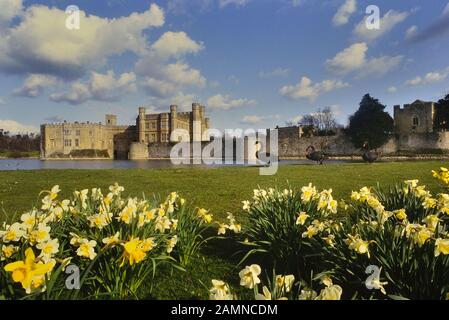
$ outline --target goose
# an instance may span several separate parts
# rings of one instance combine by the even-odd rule
[[[315,149],[311,144],[306,150],[306,158],[313,161],[317,161],[321,166],[326,157],[324,153],[320,151],[315,151]]]
[[[377,152],[375,151],[370,151],[369,143],[368,142],[364,142],[362,149],[364,150],[362,157],[365,162],[371,163],[375,162],[378,158],[379,156]]]

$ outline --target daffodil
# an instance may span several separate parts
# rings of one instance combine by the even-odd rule
[[[26,226],[27,229],[32,229],[35,225],[37,221],[36,214],[37,213],[33,211],[33,212],[21,214],[21,220],[24,226]]]
[[[155,230],[157,230],[162,233],[166,232],[164,231],[170,229],[172,223],[169,218],[168,218],[165,216],[158,216],[155,221]]]
[[[340,300],[343,291],[341,287],[338,285],[331,285],[321,290],[320,294],[314,299],[319,300]]]
[[[101,213],[99,214],[95,214],[87,218],[90,223],[90,227],[92,228],[96,228],[100,229],[100,230],[109,225],[110,221],[111,221],[109,216],[107,214]]]
[[[437,215],[428,215],[421,221],[425,223],[430,230],[435,231],[435,230],[437,226],[440,221],[440,220]]]
[[[296,221],[296,225],[304,225],[304,224],[309,216],[306,212],[300,212]]]
[[[37,248],[41,250],[39,257],[40,259],[41,257],[44,262],[49,262],[56,253],[58,253],[59,249],[59,240],[57,239],[53,239],[42,243],[37,244]]]
[[[48,263],[37,262],[33,251],[30,247],[25,252],[25,261],[19,261],[7,264],[4,268],[5,272],[11,272],[13,281],[21,283],[27,294],[30,294],[33,289],[40,288],[44,283],[45,279],[45,275],[51,271],[55,265],[54,262]]]
[[[309,226],[308,226],[306,231],[302,233],[302,238],[311,238],[317,234],[318,234],[319,230],[319,229],[312,225],[311,225]]]
[[[128,205],[120,212],[117,218],[117,220],[125,223],[126,224],[130,224],[132,221],[136,213],[137,208],[133,205]]]
[[[232,300],[233,298],[232,294],[230,294],[230,290],[228,284],[220,280],[218,280],[212,279],[212,288],[209,290],[210,296],[209,296],[211,300]]]
[[[294,283],[295,277],[292,275],[280,276],[282,275],[277,275],[275,279],[276,283],[276,287],[286,292],[290,292]]]
[[[16,252],[17,252],[18,249],[19,248],[13,245],[3,245],[2,248],[0,257],[0,261],[3,261],[7,259],[11,258],[12,255]]]
[[[255,285],[259,284],[261,280],[257,277],[261,274],[261,269],[259,265],[253,264],[251,266],[247,266],[242,270],[239,272],[240,280],[240,285],[245,287],[249,289],[253,289]]]
[[[255,300],[272,300],[272,296],[270,291],[269,290],[266,286],[263,286],[263,294],[259,293],[258,292],[255,296]]]
[[[129,264],[131,267],[135,264],[139,263],[145,259],[147,255],[147,253],[143,250],[142,245],[142,241],[141,241],[137,238],[131,238],[129,241],[121,245],[124,247],[124,252],[122,256],[122,262],[120,265],[121,268],[125,263],[127,260]]]
[[[43,223],[39,223],[37,230],[33,230],[29,236],[29,239],[32,244],[37,243],[41,243],[46,241],[50,239],[50,235],[51,227]]]
[[[415,232],[414,241],[420,246],[424,245],[428,239],[429,240],[434,234],[435,233],[427,228],[421,228],[416,234]]]
[[[397,219],[403,221],[401,220],[406,220],[407,218],[406,210],[404,209],[401,209],[393,211],[393,213]]]
[[[369,257],[370,257],[369,246],[370,242],[362,240],[359,235],[354,236],[350,235],[348,235],[348,237],[345,241],[349,248],[357,252],[357,253],[362,255],[365,254]]]
[[[301,189],[301,200],[305,203],[307,203],[311,201],[317,194],[316,186],[315,188],[310,182],[308,186],[303,186]]]
[[[2,239],[4,243],[15,242],[19,241],[20,239],[26,235],[26,233],[22,224],[18,223],[13,223],[12,225],[8,227],[5,231],[0,231],[0,236]]]
[[[434,253],[435,257],[438,257],[441,253],[444,255],[449,255],[449,239],[445,239],[439,238],[435,240],[435,249]]]
[[[336,246],[335,245],[335,236],[332,234],[330,234],[326,237],[321,238],[326,242],[326,244],[332,247]]]
[[[171,219],[171,229],[176,231],[178,226],[178,219]]]
[[[178,239],[177,235],[175,235],[170,239],[168,241],[167,248],[166,252],[170,254],[172,252],[178,241]]]
[[[245,211],[249,212],[251,207],[251,205],[250,201],[244,200],[246,201],[242,201],[243,205],[242,209]]]
[[[224,235],[226,234],[226,230],[230,227],[226,224],[219,224],[218,231],[218,233],[216,234],[220,235]]]
[[[124,187],[120,186],[117,182],[113,185],[109,186],[109,190],[114,196],[118,196],[125,190]]]
[[[95,240],[82,239],[76,252],[78,256],[92,260],[97,256],[96,251],[95,253],[95,248],[97,244]]]
[[[103,243],[107,246],[113,247],[118,244],[120,243],[120,238],[119,240],[120,232],[116,232],[113,236],[107,237],[103,239],[102,238],[102,243]]]

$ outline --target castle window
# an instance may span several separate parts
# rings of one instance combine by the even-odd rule
[[[413,126],[419,126],[419,118],[416,116],[414,116],[412,120],[413,122]]]
[[[146,123],[145,127],[147,130],[150,129],[150,124],[148,123]]]
[[[64,146],[67,147],[71,147],[72,144],[72,140],[69,139],[65,139],[64,142]]]
[[[64,135],[70,135],[71,133],[72,132],[68,129],[64,129]]]
[[[162,122],[161,124],[161,128],[164,129],[168,128],[167,127],[167,126],[166,122]]]
[[[76,130],[76,136],[80,136],[81,132],[80,130]]]
[[[152,122],[152,129],[156,129],[156,122]]]
[[[150,142],[155,142],[156,140],[156,134],[152,133],[154,134],[151,134],[151,138]]]
[[[75,147],[79,147],[79,139],[75,139]]]

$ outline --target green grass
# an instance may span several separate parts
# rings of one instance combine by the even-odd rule
[[[64,170],[14,171],[0,171],[0,207],[9,215],[29,209],[38,203],[38,195],[41,190],[47,190],[57,183],[61,186],[63,198],[69,196],[76,189],[99,187],[106,191],[108,186],[117,182],[125,187],[125,194],[140,196],[143,192],[148,197],[154,194],[164,197],[171,191],[178,191],[192,205],[209,209],[219,219],[225,218],[227,211],[237,213],[241,209],[241,201],[251,198],[253,189],[259,186],[264,187],[285,186],[289,183],[295,189],[311,182],[321,188],[333,188],[336,198],[347,198],[351,191],[366,185],[375,187],[377,183],[386,187],[407,179],[418,179],[432,190],[438,190],[438,185],[431,175],[431,170],[445,165],[449,167],[449,162],[435,161],[420,161],[418,162],[400,162],[368,164],[314,165],[290,165],[280,166],[277,174],[273,176],[260,176],[258,168],[242,167],[160,169]]]
[[[278,173],[273,176],[260,176],[257,168],[239,167],[168,169],[160,169],[68,170],[10,171],[0,171],[0,207],[3,212],[0,221],[8,216],[28,210],[34,205],[38,205],[38,195],[41,190],[49,189],[56,184],[60,185],[63,197],[68,197],[76,189],[99,187],[106,191],[108,186],[117,182],[125,187],[125,195],[139,196],[143,193],[147,196],[156,195],[164,198],[170,191],[178,191],[193,206],[203,207],[211,210],[216,218],[225,220],[226,212],[234,212],[240,221],[245,221],[241,209],[241,201],[251,198],[253,189],[259,187],[283,187],[289,185],[298,189],[302,186],[311,182],[321,188],[333,188],[336,198],[348,198],[351,191],[364,186],[376,186],[378,182],[382,188],[391,186],[398,182],[409,179],[418,179],[435,193],[441,188],[431,175],[431,170],[443,166],[449,166],[449,162],[435,161],[422,161],[418,162],[400,162],[368,164],[314,165],[288,165],[279,167]],[[222,279],[229,282],[233,291],[245,296],[238,284],[238,272],[240,268],[236,266],[237,257],[232,256],[235,250],[230,243],[214,242],[196,260],[186,272],[167,269],[158,273],[157,278],[144,287],[140,297],[162,299],[178,299],[207,298],[211,279]]]

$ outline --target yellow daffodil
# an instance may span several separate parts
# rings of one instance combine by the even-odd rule
[[[35,225],[37,221],[36,214],[36,212],[31,212],[29,213],[25,213],[21,215],[21,222],[22,220],[24,227],[25,225],[27,229],[32,229]]]
[[[348,237],[345,241],[345,242],[349,247],[351,249],[355,251],[359,254],[365,254],[369,257],[370,257],[369,246],[370,242],[362,240],[359,235],[354,236],[350,235],[348,235]]]
[[[26,235],[26,233],[22,224],[18,223],[13,223],[12,225],[8,227],[5,231],[0,231],[0,236],[2,239],[4,243],[15,242],[19,241],[20,239]]]
[[[292,275],[280,276],[282,275],[277,275],[275,278],[277,288],[278,288],[288,293],[289,292],[290,292],[294,283],[295,277]]]
[[[54,267],[54,262],[48,263],[37,262],[33,251],[30,247],[25,252],[25,261],[19,261],[7,264],[3,269],[7,272],[11,272],[13,281],[21,283],[23,289],[25,289],[27,294],[30,294],[32,290],[41,287],[44,283],[45,278],[45,274],[49,273]]]
[[[315,226],[311,225],[309,226],[308,226],[306,231],[302,233],[302,238],[311,238],[316,235],[319,231]]]
[[[166,250],[169,255],[172,252],[178,241],[178,238],[176,234],[175,236],[174,236],[170,239],[168,241],[167,246],[167,250]]]
[[[113,185],[109,186],[109,190],[114,196],[118,196],[119,195],[125,190],[124,187],[120,186],[117,182]]]
[[[427,228],[421,228],[416,234],[415,232],[414,241],[420,246],[424,245],[425,242],[431,238],[434,234],[435,233]]]
[[[95,240],[82,239],[80,242],[79,247],[76,252],[78,256],[92,260],[98,255],[95,252],[95,248],[97,244]]]
[[[437,200],[433,198],[429,197],[427,198],[425,198],[422,204],[425,209],[432,209],[436,207],[437,205]]]
[[[331,285],[321,290],[320,294],[314,299],[319,300],[340,300],[343,291],[341,287],[338,285]]]
[[[120,265],[121,268],[125,263],[127,260],[129,264],[131,267],[135,264],[139,263],[145,259],[147,255],[147,253],[143,250],[142,246],[142,242],[137,238],[131,238],[129,241],[124,244],[122,244],[124,248],[124,252],[122,256],[122,262]]]
[[[437,215],[428,215],[421,221],[425,223],[430,230],[435,231],[435,230],[437,226],[440,221],[440,220]]]
[[[270,291],[269,290],[266,286],[263,286],[263,294],[259,293],[258,292],[255,296],[255,300],[272,300],[272,296]]]
[[[218,235],[224,235],[226,234],[226,230],[230,227],[226,224],[219,224],[218,231]]]
[[[333,234],[329,234],[327,237],[323,237],[323,239],[326,243],[327,244],[332,247],[336,246],[335,245],[335,236]]]
[[[401,209],[393,211],[393,213],[397,219],[403,221],[401,220],[406,220],[407,218],[406,210],[404,209]]]
[[[296,225],[304,225],[304,224],[309,216],[306,212],[300,212],[296,221]]]
[[[120,238],[119,240],[120,232],[116,232],[113,236],[107,237],[103,239],[102,238],[102,243],[103,243],[107,246],[113,247],[118,244],[120,243]]]
[[[7,259],[11,258],[11,256],[19,249],[13,245],[3,245],[2,248],[0,257],[0,261],[3,261]]]
[[[303,186],[301,189],[301,200],[305,203],[307,203],[311,201],[317,194],[316,186],[315,188],[310,182],[308,186]]]
[[[249,289],[253,289],[255,285],[259,284],[261,280],[257,277],[261,274],[261,270],[260,266],[256,264],[252,264],[251,266],[247,266],[242,270],[239,272],[240,280],[240,285],[245,287]]]
[[[37,248],[41,250],[39,257],[40,258],[45,262],[50,262],[55,254],[58,253],[59,249],[59,240],[57,239],[53,239],[42,243],[37,244]]]
[[[435,240],[435,249],[434,253],[435,257],[438,257],[441,253],[444,255],[449,255],[449,239],[445,239],[439,238]]]
[[[147,252],[153,249],[156,245],[156,244],[153,237],[149,238],[148,238],[141,241],[140,245],[141,249],[145,252]],[[177,242],[177,236],[174,236],[176,240]]]
[[[221,280],[217,280],[213,279],[212,282],[212,287],[209,291],[210,295],[210,300],[232,300],[233,298],[231,294],[230,293],[229,285]]]
[[[157,230],[161,233],[164,233],[165,231],[170,229],[172,223],[171,223],[170,219],[165,216],[158,216],[155,221],[155,230]]]
[[[33,230],[29,236],[29,240],[31,244],[45,242],[50,239],[50,235],[51,227],[43,223],[39,223],[37,230]]]

